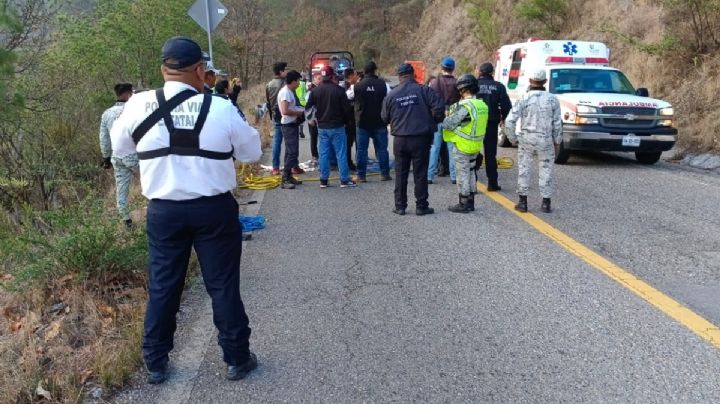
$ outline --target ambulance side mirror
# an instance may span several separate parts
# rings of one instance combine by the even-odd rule
[[[649,92],[647,88],[639,88],[635,90],[635,95],[642,97],[649,97]]]

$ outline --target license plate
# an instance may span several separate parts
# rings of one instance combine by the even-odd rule
[[[624,146],[631,147],[638,147],[640,146],[641,138],[633,134],[629,134],[629,135],[623,137],[622,141],[622,145]]]

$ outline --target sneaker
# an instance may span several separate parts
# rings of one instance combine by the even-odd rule
[[[234,381],[244,379],[252,370],[256,369],[258,364],[256,355],[251,352],[248,359],[243,363],[237,366],[233,365],[228,366],[226,375],[226,379]]]
[[[161,384],[165,382],[167,378],[167,372],[168,374],[167,366],[163,366],[162,368],[154,371],[149,371],[148,373],[147,383],[154,385]]]
[[[391,181],[394,179],[389,175],[381,175],[380,181]]]
[[[356,182],[352,181],[353,180],[349,180],[347,181],[343,181],[340,183],[340,187],[342,188],[355,187],[357,186]]]
[[[367,183],[367,179],[365,177],[361,177],[357,175],[353,176],[353,181],[355,181],[357,183]]]
[[[394,213],[401,216],[406,214],[406,210],[404,209],[394,208],[393,210],[393,214]]]
[[[271,174],[272,176],[276,176],[281,174],[280,169],[278,168],[273,168]]]
[[[284,180],[281,183],[281,189],[295,189],[296,187],[296,185],[288,181]]]
[[[291,173],[294,175],[300,175],[305,173],[305,170],[304,170],[298,166],[297,167],[293,167],[291,170]]]
[[[495,184],[489,184],[487,187],[487,191],[490,192],[496,192],[501,190],[502,189],[499,185]]]
[[[329,186],[328,184],[328,180],[320,180],[320,188],[328,188]]]

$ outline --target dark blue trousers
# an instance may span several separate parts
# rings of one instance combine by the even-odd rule
[[[212,300],[214,323],[218,330],[218,343],[223,351],[224,360],[229,366],[243,363],[249,356],[249,339],[251,331],[239,290],[239,276],[242,245],[242,228],[238,218],[238,204],[230,193],[184,201],[150,200],[147,212],[147,229],[149,249],[149,269],[148,302],[145,319],[145,329],[143,343],[143,357],[149,371],[159,370],[168,363],[168,353],[173,349],[173,338],[176,327],[176,315],[178,311],[191,251],[194,246],[199,261],[206,289]]]

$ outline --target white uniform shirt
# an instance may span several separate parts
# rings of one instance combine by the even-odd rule
[[[233,159],[216,160],[195,156],[172,155],[144,160],[140,160],[140,175],[143,195],[149,199],[186,200],[217,195],[230,191],[237,186],[235,168]],[[236,107],[230,101],[214,96],[205,124],[200,133],[199,140],[200,148],[208,151],[227,152],[233,149],[233,156],[240,162],[253,162],[260,159],[262,152],[258,132],[241,118]],[[119,155],[148,151],[169,147],[169,133],[162,120],[150,129],[136,146],[132,138],[132,133],[158,106],[155,91],[147,91],[135,95],[128,101],[123,112],[112,127],[111,136],[114,152]],[[184,102],[171,112],[175,127],[179,129],[192,129],[198,116],[204,95],[200,93]],[[164,86],[166,100],[187,89],[194,90],[190,85],[174,81],[167,81]]]
[[[284,101],[288,102],[288,109],[291,111],[304,111],[304,108],[297,106],[297,103],[294,92],[285,85],[279,92],[277,100],[279,106],[283,100]],[[281,124],[287,124],[294,123],[298,117],[293,115],[281,115]]]

